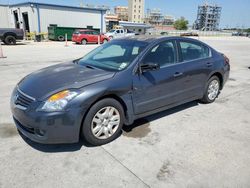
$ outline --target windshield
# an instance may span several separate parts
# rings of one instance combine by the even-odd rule
[[[116,31],[117,30],[112,30],[108,31],[108,33],[112,33]]]
[[[139,41],[121,40],[116,40],[118,41],[113,41],[105,44],[97,48],[78,61],[78,64],[82,65],[95,67],[101,69],[111,71],[119,71],[123,70],[130,65],[133,61],[147,45],[149,43]]]

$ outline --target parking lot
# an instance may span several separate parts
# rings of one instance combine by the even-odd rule
[[[89,51],[97,47],[97,45],[77,45],[70,43],[66,48],[64,43],[56,42],[24,42],[14,46],[3,46],[3,54],[8,57],[0,60],[0,158],[0,188],[21,187],[29,188],[38,187],[107,187],[111,188],[124,187],[165,187],[245,187],[250,187],[250,58],[250,38],[240,37],[205,37],[200,39],[226,55],[230,58],[231,70],[230,78],[216,102],[208,105],[193,102],[138,120],[129,128],[124,129],[120,137],[111,143],[100,147],[91,147],[82,142],[76,144],[62,145],[40,145],[21,137],[17,132],[10,113],[9,101],[12,90],[21,78],[34,71],[47,66],[72,60],[81,57]]]

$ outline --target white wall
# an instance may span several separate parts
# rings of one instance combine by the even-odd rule
[[[88,26],[93,26],[93,28],[97,28],[101,29],[101,20],[102,20],[100,11],[90,10],[75,9],[65,8],[58,7],[40,6],[39,11],[40,9],[41,27],[42,32],[43,32],[47,31],[47,27],[51,24],[56,24],[59,26],[72,27],[76,27],[85,28]]]
[[[9,10],[8,6],[4,6],[0,5],[0,28],[11,28],[9,17]]]
[[[95,28],[101,29],[101,20],[103,23],[103,32],[106,32],[105,17],[105,11],[103,11],[103,17],[101,17],[101,11],[97,10],[90,10],[78,9],[62,7],[58,7],[42,5],[38,5],[40,16],[40,22],[41,32],[48,32],[48,26],[51,24],[57,24],[58,26],[73,27],[85,28],[88,26],[92,26]],[[30,31],[33,32],[35,31],[38,32],[38,14],[36,4],[31,7],[28,3],[27,5],[23,5],[19,7],[11,7],[9,11],[9,16],[10,20],[9,23],[11,27],[15,27],[13,11],[18,10],[19,21],[23,22],[22,13],[24,12],[28,12]],[[24,27],[23,23],[20,23],[21,28],[25,28]]]

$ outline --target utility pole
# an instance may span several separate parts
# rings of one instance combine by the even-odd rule
[[[84,7],[84,1],[82,0],[80,2],[80,7]]]

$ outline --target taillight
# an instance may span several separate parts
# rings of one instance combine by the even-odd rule
[[[226,64],[230,65],[230,61],[228,57],[226,55],[222,54],[223,55],[225,64]]]

